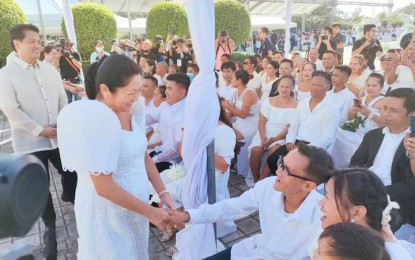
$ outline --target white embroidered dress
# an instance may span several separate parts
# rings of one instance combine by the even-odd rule
[[[148,249],[149,227],[148,220],[143,216],[123,208],[98,195],[90,178],[90,174],[111,174],[115,182],[132,195],[141,200],[148,201],[149,195],[149,184],[144,163],[144,155],[146,148],[146,142],[144,130],[139,127],[135,117],[132,121],[132,131],[122,131],[119,120],[113,111],[100,101],[85,100],[75,102],[63,109],[58,118],[59,131],[58,136],[63,167],[70,170],[76,170],[78,174],[78,183],[75,201],[75,212],[79,237],[78,259],[148,259]]]

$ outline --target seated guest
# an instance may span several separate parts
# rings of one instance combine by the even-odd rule
[[[410,88],[415,89],[415,82],[410,68],[404,65],[398,65],[399,61],[398,54],[395,50],[389,50],[386,54],[381,57],[381,66],[384,71],[385,83],[384,88],[382,94],[388,95],[388,93],[392,90],[400,88]]]
[[[334,142],[337,129],[339,125],[339,114],[338,110],[326,96],[326,94],[331,85],[331,77],[329,73],[321,71],[317,71],[313,73],[312,85],[310,89],[311,97],[303,99],[299,102],[293,118],[291,121],[286,138],[286,145],[281,147],[268,157],[266,166],[261,174],[262,175],[266,176],[271,173],[274,173],[278,167],[277,162],[280,155],[285,155],[290,151],[294,150],[298,143],[304,143],[319,147],[328,150]]]
[[[185,100],[190,83],[190,79],[184,74],[180,73],[172,74],[167,77],[166,94],[166,104],[162,106],[159,116],[155,121],[149,123],[159,122],[160,135],[162,143],[161,145],[155,147],[153,152],[150,154],[157,167],[159,172],[169,168],[173,163],[177,163],[181,161],[179,150],[179,145],[182,140]]]
[[[411,69],[414,80],[415,80],[415,37],[408,45],[403,52],[401,58],[401,64],[406,66],[410,68]]]
[[[174,74],[177,73],[181,73],[180,67],[174,64],[172,66],[171,64],[168,68],[168,75]]]
[[[323,70],[323,68],[322,61],[318,58],[319,54],[318,53],[318,49],[316,48],[312,48],[309,50],[309,54],[308,57],[311,63],[315,64],[316,66],[316,70]]]
[[[148,59],[145,62],[143,70],[143,75],[146,76],[152,76],[156,74],[156,62],[154,60]]]
[[[293,67],[294,65],[292,61],[288,59],[283,59],[280,64],[279,69],[279,76],[280,78],[284,76],[292,76],[293,71]],[[269,97],[272,97],[278,95],[278,90],[277,88],[279,83],[278,80],[273,83],[271,91]]]
[[[284,55],[284,51],[280,50],[276,51],[273,54],[273,60],[277,61],[280,65],[282,63],[280,62],[284,59],[285,53]]]
[[[260,77],[261,75],[261,80],[263,81],[267,79],[267,75],[268,76],[266,72],[266,68],[270,61],[272,60],[271,57],[265,57],[261,59],[261,67],[262,69],[259,73]]]
[[[138,100],[145,108],[145,121],[146,133],[149,133],[151,130],[151,126],[149,122],[153,121],[154,118],[158,118],[159,114],[158,116],[159,111],[158,110],[155,106],[153,102],[154,93],[158,83],[156,78],[149,75],[147,75],[143,77],[142,84],[140,91],[140,95],[141,95]]]
[[[257,58],[254,56],[247,56],[243,65],[244,70],[248,73],[248,82],[246,85],[248,88],[253,89],[259,96],[259,93],[262,81],[261,77],[255,70],[258,64],[257,62]]]
[[[156,74],[153,76],[157,79],[158,83],[158,86],[165,85],[168,70],[168,66],[166,62],[158,62],[156,66]]]
[[[407,88],[399,88],[391,91],[383,104],[381,114],[385,122],[386,127],[374,129],[366,133],[361,144],[351,159],[350,165],[368,168],[377,174],[384,184],[392,200],[399,203],[403,219],[403,223],[408,223],[415,226],[415,196],[412,194],[415,189],[415,179],[411,168],[410,159],[406,154],[404,146],[404,137],[408,133],[410,124],[410,115],[415,112],[415,90]]]
[[[187,68],[187,70],[186,74],[192,79],[199,73],[199,66],[196,64],[189,64]]]
[[[350,110],[348,116],[349,122],[340,126],[337,133],[336,141],[331,154],[336,167],[345,167],[349,165],[352,156],[362,141],[365,134],[372,129],[384,126],[384,120],[380,114],[380,110],[383,106],[383,101],[384,97],[381,93],[383,86],[384,79],[382,75],[378,73],[372,73],[367,80],[364,92],[365,96],[361,99],[355,99],[354,105]]]
[[[313,260],[336,259],[342,259],[365,260],[369,259],[378,260],[389,260],[389,254],[385,248],[385,243],[382,237],[376,231],[358,224],[350,223],[339,223],[327,227],[320,235],[318,243],[318,248],[314,250]]]
[[[392,209],[398,209],[399,205],[390,198],[385,187],[377,175],[366,169],[359,168],[331,171],[332,176],[325,185],[325,197],[319,202],[323,216],[321,220],[322,229],[326,229],[332,225],[339,223],[350,222],[370,228],[380,234],[384,241],[386,249],[390,255],[392,260],[409,259],[413,259],[405,247],[393,234],[390,223],[392,218],[390,214]]]
[[[232,82],[233,76],[236,70],[235,62],[231,61],[227,61],[222,63],[221,68],[221,75],[217,75],[223,78],[223,84],[219,79],[218,95],[225,100],[227,100],[231,105],[235,105],[235,100],[237,89],[232,86]]]
[[[155,87],[153,98],[153,102],[155,108],[157,108],[152,111],[156,112],[152,115],[157,118],[159,117],[160,109],[166,98],[166,86],[163,85],[156,88]],[[159,123],[155,123],[151,125],[151,131],[147,135],[148,140],[148,144],[147,149],[154,149],[154,147],[162,144],[161,141],[159,127]]]
[[[347,83],[346,84],[349,89],[356,97],[360,97],[364,95],[364,92],[366,81],[369,75],[369,74],[373,72],[367,67],[365,65],[366,62],[364,56],[359,54],[355,54],[357,55],[352,56],[349,63],[349,67],[351,68],[351,75],[350,75]]]
[[[322,62],[323,66],[323,70],[326,72],[330,72],[331,73],[333,71],[334,67],[338,65],[337,61],[337,57],[335,52],[333,51],[326,51],[323,55]]]
[[[315,70],[316,72],[316,65],[310,62],[305,64],[304,65],[299,76],[299,81],[297,86],[294,92],[294,95],[297,101],[300,101],[305,98],[310,97],[310,90],[312,82],[312,75]]]
[[[221,56],[221,62],[222,64],[226,62],[231,61],[231,55],[226,53]],[[222,73],[221,68],[218,72],[219,80],[219,86],[224,84],[224,80],[221,74]],[[242,65],[241,67],[236,69],[237,70],[242,69]],[[233,76],[233,73],[232,74]]]
[[[278,149],[281,145],[285,145],[285,137],[288,131],[289,123],[294,114],[297,103],[291,96],[294,86],[294,78],[291,76],[284,76],[280,79],[278,89],[279,95],[274,97],[269,97],[261,103],[261,109],[259,117],[258,131],[254,137],[249,149],[250,149],[250,165],[255,183],[259,178],[261,159],[264,153],[268,151],[269,155]]]
[[[190,209],[184,212],[176,211],[169,211],[169,221],[174,224],[188,223],[193,224],[215,222],[219,220],[232,220],[246,216],[258,210],[262,232],[236,243],[223,251],[205,259],[309,259],[317,245],[317,240],[321,232],[320,221],[321,213],[316,202],[323,197],[314,188],[323,182],[332,166],[331,158],[324,150],[311,146],[300,145],[297,149],[293,150],[286,156],[280,159],[276,177],[271,177],[257,183],[253,188],[248,190],[239,197],[223,200],[212,205],[204,204],[197,209]]]
[[[279,66],[278,62],[274,61],[270,61],[264,68],[265,75],[266,75],[265,79],[263,79],[260,90],[260,101],[261,103],[268,98],[273,84],[277,79],[278,75]],[[265,59],[269,59],[268,56],[267,58],[263,58]]]
[[[351,71],[349,67],[345,65],[337,65],[332,72],[332,82],[333,88],[328,92],[327,96],[332,102],[339,110],[340,114],[340,118],[339,125],[343,125],[348,119],[348,114],[350,110],[354,104],[354,100],[355,96],[345,85],[351,73]]]

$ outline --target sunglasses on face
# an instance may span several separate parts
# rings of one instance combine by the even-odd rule
[[[285,157],[281,155],[278,160],[277,163],[278,170],[280,168],[285,172],[286,176],[291,176],[295,178],[302,179],[300,180],[315,182],[315,181],[306,177],[300,176],[296,174],[294,174],[285,166],[283,158]]]

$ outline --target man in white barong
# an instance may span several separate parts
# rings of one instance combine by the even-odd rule
[[[330,155],[323,149],[301,144],[286,156],[279,159],[279,166],[276,172],[277,176],[271,177],[258,182],[255,186],[238,197],[224,200],[211,205],[203,204],[197,209],[189,209],[183,212],[175,211],[169,211],[171,225],[180,225],[184,223],[194,224],[215,222],[219,220],[233,220],[247,216],[258,210],[262,232],[239,242],[221,252],[205,259],[299,259],[310,258],[315,247],[322,229],[320,223],[321,213],[316,202],[323,197],[314,189],[326,179],[327,173],[334,167]]]

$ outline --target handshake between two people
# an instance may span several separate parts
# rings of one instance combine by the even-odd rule
[[[172,207],[166,207],[164,208],[153,208],[153,213],[149,217],[149,221],[162,230],[165,230],[172,233],[173,229],[180,230],[184,229],[186,223],[190,221],[190,214],[186,211],[183,212],[182,209],[176,209]]]

